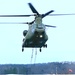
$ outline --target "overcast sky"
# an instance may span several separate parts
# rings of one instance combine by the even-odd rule
[[[46,30],[48,37],[49,38],[47,42],[48,46],[47,48],[42,48],[42,52],[40,53],[38,48],[37,50],[37,54],[36,63],[41,63],[54,62],[59,61],[57,62],[68,61],[75,61],[75,16],[73,15],[70,16],[49,16],[44,18],[43,21],[44,24],[53,25],[57,26],[57,28],[47,28]],[[24,52],[23,53],[21,49],[22,45],[23,33],[22,35],[23,30],[27,30],[28,28],[28,26],[27,25],[17,24],[0,24],[0,64],[30,64],[32,49],[33,48],[27,49],[26,47]],[[28,6],[27,2],[28,3],[31,2],[35,7],[39,13],[46,13],[46,12],[51,10],[55,10],[56,11],[51,14],[60,14],[75,13],[75,0],[36,0],[38,1],[32,0],[1,0],[0,3],[0,15],[6,14],[10,15],[8,14],[32,14],[32,12]],[[34,20],[34,17],[25,17],[21,18],[0,18],[0,22],[30,22]],[[34,50],[34,54],[32,63],[34,63],[35,56],[35,52]]]

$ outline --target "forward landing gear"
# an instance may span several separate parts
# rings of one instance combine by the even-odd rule
[[[40,47],[40,53],[42,51]]]

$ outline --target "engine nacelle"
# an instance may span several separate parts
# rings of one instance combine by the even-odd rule
[[[23,31],[23,36],[27,36],[26,35],[28,31],[26,30]]]

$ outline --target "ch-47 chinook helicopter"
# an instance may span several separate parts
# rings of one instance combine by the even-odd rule
[[[28,15],[0,15],[0,17],[24,17],[35,16],[35,20],[31,22],[18,23],[11,23],[13,24],[28,24],[29,28],[28,30],[24,30],[23,33],[24,37],[22,47],[22,53],[24,51],[24,47],[31,48],[40,48],[40,52],[41,52],[41,48],[43,47],[47,47],[46,41],[48,40],[48,35],[46,34],[45,27],[51,27],[55,28],[57,26],[46,25],[42,23],[42,19],[50,14],[51,15],[49,16],[54,16],[67,15],[75,15],[75,14],[51,14],[51,13],[55,11],[53,10],[52,10],[44,14],[39,14],[38,12],[31,3],[28,3],[28,4],[30,8],[34,14]],[[4,23],[0,23],[1,24],[6,24],[5,21]],[[11,24],[10,22],[7,24]]]

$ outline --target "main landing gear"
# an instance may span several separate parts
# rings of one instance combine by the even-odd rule
[[[44,45],[42,46],[47,48],[47,44]],[[22,47],[22,53],[24,51],[24,47]],[[41,52],[42,51],[41,48],[41,46],[39,50]]]
[[[47,48],[47,44],[44,45],[42,46]],[[42,52],[41,47],[39,51],[41,52],[41,50]]]
[[[22,51],[23,53],[24,49],[22,46]]]

